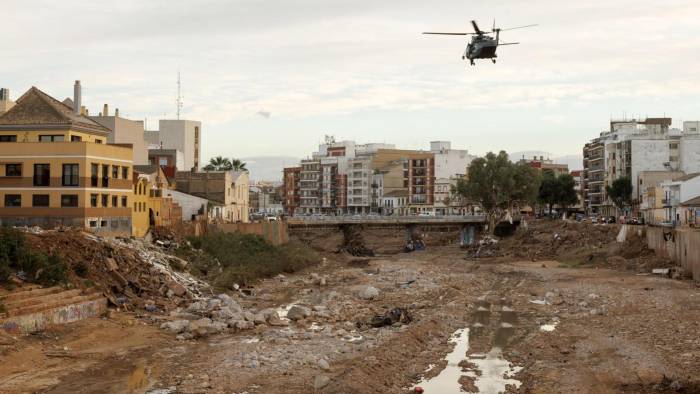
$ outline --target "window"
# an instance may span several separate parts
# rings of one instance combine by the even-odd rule
[[[6,194],[5,197],[5,207],[21,207],[21,195],[17,194]]]
[[[122,168],[122,179],[129,179],[129,167],[125,167],[127,166],[123,167]]]
[[[112,178],[117,179],[119,178],[119,166],[113,165],[112,168]]]
[[[39,138],[39,142],[61,142],[65,141],[65,137],[62,135],[40,135]]]
[[[89,226],[92,228],[96,228],[97,226],[97,222],[96,220],[92,220],[89,222]]]
[[[98,185],[98,179],[99,165],[92,162],[91,167],[91,186],[93,187],[97,187]]]
[[[121,199],[121,203],[122,207],[127,207],[127,198],[126,196],[122,196]]]
[[[168,164],[168,159],[165,157],[159,157],[158,160],[159,165],[162,166],[167,166]]]
[[[108,182],[109,176],[109,165],[102,165],[102,187],[108,187],[108,186],[109,180]]]
[[[71,135],[71,142],[78,142],[82,141],[82,137],[81,136],[77,136],[73,135],[72,137]]]
[[[107,227],[107,225],[108,225],[106,220],[102,220],[100,223],[100,226],[103,227]]]
[[[90,199],[90,203],[91,207],[97,207],[98,201],[98,195],[96,194],[91,194]]]
[[[50,164],[34,164],[34,171],[33,186],[50,186]]]
[[[95,143],[101,144],[102,142],[102,140],[100,139],[95,139]]]
[[[22,164],[6,164],[6,171],[5,176],[22,176]]]
[[[0,135],[0,142],[17,142],[17,136],[15,135]]]
[[[79,186],[79,164],[63,164],[63,169],[62,186]]]
[[[116,196],[112,196],[112,207],[117,207],[118,205],[118,196],[114,195]]]
[[[48,207],[49,205],[49,195],[43,194],[36,194],[32,196],[32,206],[35,207]]]
[[[101,201],[102,207],[108,207],[109,199],[109,195],[107,194],[102,194],[101,197]]]
[[[68,194],[64,195],[61,195],[61,207],[78,207],[78,195],[72,194]]]

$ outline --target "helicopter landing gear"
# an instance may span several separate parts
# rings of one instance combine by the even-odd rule
[[[470,63],[473,67],[475,64],[475,63],[473,59],[470,59]]]
[[[496,59],[494,58],[490,59],[492,60],[493,64],[496,64]]]

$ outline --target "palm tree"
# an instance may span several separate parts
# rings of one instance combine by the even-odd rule
[[[247,171],[246,165],[247,164],[239,159],[232,158],[230,162],[231,166],[231,168],[235,171]]]
[[[209,171],[227,171],[233,169],[231,161],[227,158],[223,158],[222,156],[218,156],[210,159],[209,164],[204,167],[204,170]]]

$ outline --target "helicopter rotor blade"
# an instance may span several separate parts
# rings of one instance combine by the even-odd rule
[[[531,27],[538,26],[538,24],[533,24],[529,25],[515,27],[502,29],[498,29],[501,31],[515,30],[516,29],[527,28]]]
[[[471,23],[475,31],[475,34],[479,34],[483,33],[479,28],[475,20],[472,20]]]
[[[458,33],[440,32],[424,32],[421,34],[434,35],[467,35],[476,34],[474,33]]]
[[[500,43],[498,44],[499,46],[504,45],[515,45],[520,44],[519,42],[516,42],[512,43]]]

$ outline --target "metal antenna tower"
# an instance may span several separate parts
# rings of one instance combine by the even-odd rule
[[[183,105],[181,93],[181,83],[180,72],[178,69],[177,90],[177,102],[176,100],[177,108],[176,112],[177,116],[177,120],[180,120],[180,115]]]

